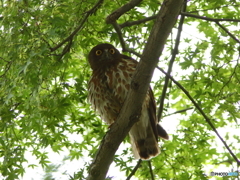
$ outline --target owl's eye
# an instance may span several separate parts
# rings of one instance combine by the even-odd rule
[[[102,51],[101,50],[97,50],[96,53],[97,57],[98,56],[102,54]]]
[[[108,51],[112,54],[116,53],[114,52],[116,51],[112,48]]]

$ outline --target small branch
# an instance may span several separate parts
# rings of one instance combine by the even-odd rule
[[[240,162],[237,157],[232,151],[227,144],[220,135],[212,123],[210,119],[204,112],[194,99],[192,97],[186,89],[179,83],[169,74],[162,69],[163,68],[158,67],[156,68],[160,70],[160,71],[171,79],[185,94],[191,101],[199,112],[200,112],[203,117],[204,117],[206,121],[210,126],[213,130],[217,136],[222,142],[228,151],[235,160],[236,161],[239,166],[240,164]]]
[[[123,37],[123,35],[121,31],[121,29],[119,25],[119,24],[116,23],[118,22],[113,22],[112,24],[119,38],[119,39],[122,49],[123,52],[127,52],[132,53],[138,57],[142,57],[140,56],[142,55],[136,52],[132,49],[127,47]]]
[[[112,23],[113,26],[115,30],[118,35],[119,39],[122,49],[123,53],[125,51],[126,47],[125,41],[124,40],[123,35],[121,31],[121,29],[118,23],[116,21]]]
[[[229,159],[215,163],[214,164],[216,165],[228,163],[229,164],[231,165],[235,162],[231,159]]]
[[[123,28],[131,26],[140,24],[151,20],[156,19],[157,15],[155,15],[142,19],[135,21],[128,21],[124,23],[119,25],[121,29],[122,28]]]
[[[181,15],[189,17],[191,17],[204,20],[210,21],[214,22],[221,28],[233,39],[238,43],[240,44],[240,40],[238,39],[223,26],[218,22],[223,21],[236,22],[240,22],[240,19],[218,19],[206,17],[196,15],[188,13],[182,12]]]
[[[90,9],[90,10],[85,13],[85,15],[81,21],[80,24],[70,35],[57,45],[55,47],[51,48],[51,52],[55,51],[59,48],[64,44],[69,41],[71,41],[76,34],[82,29],[84,24],[90,15],[94,13],[101,5],[104,0],[99,0],[94,6],[94,7]]]
[[[124,5],[110,14],[111,15],[107,16],[106,21],[107,24],[112,24],[114,22],[121,16],[125,13],[130,10],[134,7],[138,5],[142,0],[131,0],[130,2]]]
[[[140,166],[142,162],[142,161],[143,160],[139,159],[137,164],[129,175],[126,179],[126,180],[130,180],[132,176],[136,173],[137,170]]]
[[[204,20],[216,22],[225,21],[236,22],[240,22],[240,19],[234,19],[222,18],[218,19],[220,18],[213,18],[201,16],[192,14],[191,13],[181,12],[181,15],[189,17],[191,17]]]
[[[140,54],[134,51],[134,50],[127,47],[122,34],[120,25],[116,22],[119,17],[125,13],[133,8],[141,2],[143,0],[131,0],[130,2],[124,5],[118,9],[116,10],[112,13],[106,18],[106,23],[111,24],[112,24],[119,38],[119,39],[122,49],[123,52],[129,52],[134,54],[139,57],[141,56]]]
[[[135,50],[127,47],[126,46],[125,51],[122,52],[128,52],[133,54],[140,58],[141,58],[141,54],[135,51],[133,51]]]
[[[2,75],[0,75],[0,78],[4,77],[6,73],[10,70],[11,64],[12,66],[13,61],[5,61],[8,63],[5,65],[5,69]],[[2,57],[1,59],[3,59]]]
[[[58,57],[59,55],[58,60],[59,62],[65,54],[70,51],[70,50],[72,43],[72,38],[70,38],[68,42],[63,49],[61,54],[57,55]]]
[[[176,111],[173,113],[168,114],[162,117],[172,116],[170,115],[172,115],[185,112],[189,110],[192,110],[194,108],[192,107],[184,109],[177,111]]]
[[[178,27],[178,31],[175,43],[174,49],[172,51],[172,56],[168,66],[168,74],[171,74],[172,69],[174,61],[175,61],[176,56],[178,53],[178,49],[180,42],[181,34],[184,21],[185,16],[182,15],[180,19],[179,25]],[[167,75],[165,78],[165,82],[160,99],[160,105],[159,105],[157,117],[159,122],[162,116],[164,106],[164,102],[166,95],[167,90],[169,83],[169,78]],[[183,11],[186,11],[186,2],[185,2],[182,8]]]
[[[233,39],[238,43],[240,44],[240,40],[238,39],[230,32],[223,26],[217,21],[216,20],[216,24],[221,28]]]
[[[227,86],[232,79],[234,75],[235,73],[236,75],[236,71],[238,66],[238,60],[234,68],[232,73],[229,78],[227,82],[223,84],[223,85],[219,91],[219,93],[215,96],[217,97],[218,95],[219,97],[225,87]]]
[[[152,169],[151,161],[152,160],[148,161],[149,169],[151,175],[151,179],[154,180],[155,179],[154,176]]]
[[[99,0],[91,9],[85,12],[86,13],[90,13],[90,15],[96,12],[101,6],[104,1],[105,0]]]

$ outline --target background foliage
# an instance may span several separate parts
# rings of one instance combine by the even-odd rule
[[[86,56],[92,47],[101,42],[110,42],[121,49],[120,39],[113,26],[105,22],[106,17],[114,11],[128,2],[127,0],[109,1],[84,0],[78,1],[69,0],[65,1],[57,0],[43,1],[37,0],[9,1],[1,0],[0,5],[0,95],[0,169],[3,179],[17,179],[25,173],[26,166],[31,167],[42,166],[47,172],[56,171],[49,160],[48,153],[49,148],[58,154],[65,150],[69,153],[67,158],[71,160],[80,160],[75,173],[70,175],[72,179],[84,179],[89,165],[107,128],[107,127],[92,110],[87,100],[87,83],[91,74],[87,61]],[[187,3],[187,7],[178,53],[173,66],[172,76],[184,87],[208,116],[233,153],[239,158],[239,142],[240,96],[239,39],[240,5],[239,1],[217,0],[204,0],[200,2],[193,0]],[[171,82],[168,87],[163,114],[162,122],[170,134],[172,140],[162,143],[162,153],[151,161],[152,173],[148,162],[142,162],[135,175],[138,179],[150,179],[154,177],[158,179],[208,179],[209,167],[214,170],[223,165],[228,170],[235,171],[239,168],[236,162],[215,135],[205,119],[178,86]],[[145,0],[119,18],[117,22],[122,28],[123,38],[126,44],[136,52],[141,53],[154,21],[154,16],[160,7],[160,2],[156,0]],[[137,163],[132,156],[128,143],[117,151],[114,163],[128,177]],[[176,34],[179,30],[178,21],[166,44],[164,52],[159,61],[159,66],[167,70],[169,61],[174,52]],[[161,95],[164,82],[164,75],[156,71],[153,84],[157,101]],[[29,158],[26,153],[30,154],[38,160],[38,164],[28,164]],[[135,22],[153,16],[152,20],[144,21],[135,25],[127,24],[127,22]],[[174,115],[170,114],[176,111],[182,111]],[[136,58],[134,54],[126,53]]]

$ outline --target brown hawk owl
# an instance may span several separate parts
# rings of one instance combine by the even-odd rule
[[[120,53],[113,45],[104,43],[106,44],[100,44],[92,48],[88,56],[88,58],[92,71],[92,76],[89,82],[89,101],[91,102],[92,106],[100,115],[103,120],[108,124],[112,124],[116,120],[118,115],[130,89],[130,85],[132,77],[136,69],[138,62],[130,57],[127,56]],[[156,116],[156,109],[155,100],[150,86],[143,104],[140,119],[138,122],[134,124],[129,133],[131,141],[133,151],[135,158],[148,159],[155,156],[159,154],[160,152],[158,144],[158,136],[168,140],[168,135],[164,129],[159,125]]]

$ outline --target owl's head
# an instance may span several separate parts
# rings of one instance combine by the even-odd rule
[[[121,56],[120,52],[112,45],[111,44],[103,43],[104,44],[100,44],[92,48],[88,56],[88,60],[92,69],[94,70],[101,67],[110,65],[114,65],[116,63],[120,60]]]

